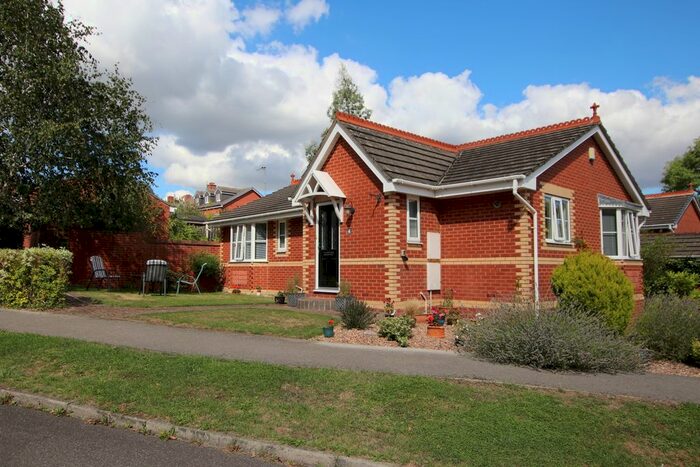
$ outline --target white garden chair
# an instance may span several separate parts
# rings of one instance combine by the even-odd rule
[[[189,275],[184,275],[177,279],[177,284],[176,295],[179,295],[180,285],[181,284],[189,285],[192,292],[196,289],[199,294],[202,294],[198,286],[198,282],[202,274],[205,267],[206,267],[207,263],[203,263],[201,266],[199,271],[196,277]]]

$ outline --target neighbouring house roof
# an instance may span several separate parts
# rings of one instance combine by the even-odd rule
[[[294,196],[299,186],[296,184],[287,186],[259,199],[253,201],[228,212],[224,212],[212,219],[213,224],[222,221],[230,221],[242,218],[261,217],[267,216],[278,213],[293,211],[301,213],[301,208],[293,208],[291,204],[290,198]]]
[[[696,233],[676,234],[650,234],[648,233],[641,236],[642,244],[649,244],[659,237],[664,238],[671,248],[670,256],[674,258],[700,258],[700,234]]]
[[[691,203],[695,203],[697,208],[697,202],[694,190],[687,190],[673,192],[654,194],[646,196],[647,202],[652,212],[646,223],[642,228],[644,230],[657,230],[661,229],[672,230],[676,227],[681,218]]]
[[[227,205],[251,191],[259,194],[254,187],[236,188],[220,186],[216,188],[221,191],[221,200],[218,202],[213,202],[197,206],[201,209],[210,209],[223,207]],[[215,201],[215,195],[216,191],[209,192],[205,191],[196,191],[195,198],[203,194],[209,194]]]

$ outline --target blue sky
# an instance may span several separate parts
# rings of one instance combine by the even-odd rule
[[[417,75],[437,70],[453,76],[468,67],[489,102],[502,106],[520,98],[525,87],[532,84],[569,83],[587,82],[606,91],[630,87],[651,94],[650,84],[655,77],[666,76],[677,81],[699,72],[698,49],[700,45],[700,1],[651,2],[647,1],[591,1],[583,2],[549,1],[530,2],[482,1],[473,2],[463,1],[399,2],[354,0],[332,3],[329,17],[295,35],[291,27],[280,28],[268,37],[259,39],[258,45],[274,39],[286,43],[299,42],[313,45],[322,56],[336,53],[368,65],[378,71],[378,81],[385,85],[395,76]]]
[[[210,180],[226,185],[268,186],[268,191],[286,184],[290,172],[300,173],[304,169],[303,147],[327,126],[326,111],[340,64],[344,63],[364,94],[374,120],[445,141],[460,142],[536,127],[591,114],[588,108],[594,100],[601,104],[600,114],[606,127],[645,191],[657,190],[664,163],[685,150],[700,133],[700,65],[698,60],[700,1],[520,2],[272,0],[239,1],[203,0],[184,2],[173,0],[65,0],[68,14],[96,27],[100,34],[91,41],[90,49],[106,67],[118,62],[123,73],[133,77],[135,88],[145,96],[161,142],[148,163],[158,174],[156,191],[160,196],[199,189]],[[257,167],[268,166],[265,180]]]

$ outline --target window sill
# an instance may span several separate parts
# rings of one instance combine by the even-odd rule
[[[559,242],[550,240],[546,240],[546,245],[549,246],[569,247],[574,247],[574,244],[571,242]]]
[[[423,245],[423,243],[419,240],[407,240],[407,245],[409,246],[418,247],[422,247]]]
[[[324,293],[335,294],[339,293],[339,288],[317,288],[313,290],[313,292],[318,293]]]

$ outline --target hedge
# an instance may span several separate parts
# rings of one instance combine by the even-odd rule
[[[65,299],[65,293],[68,287],[72,261],[72,253],[64,249],[42,248],[20,249],[0,249],[0,306],[16,308],[30,308],[43,309],[63,306]]]

